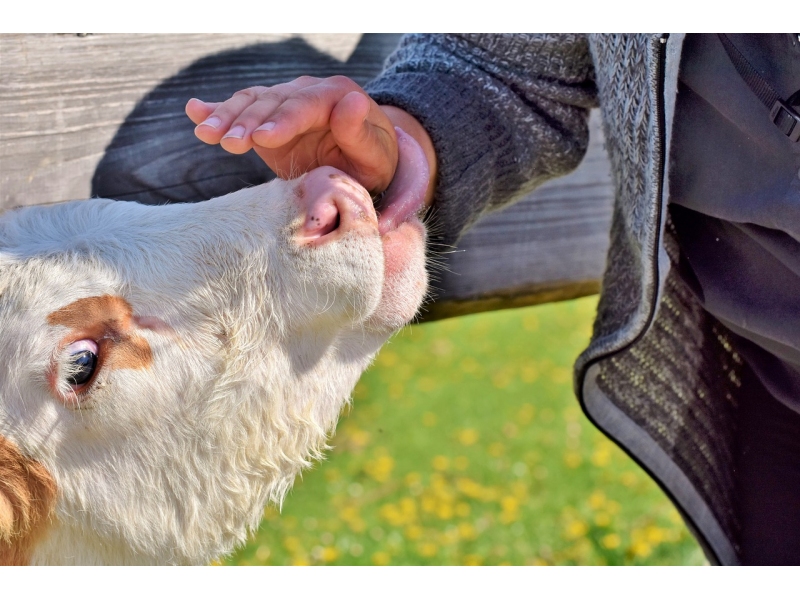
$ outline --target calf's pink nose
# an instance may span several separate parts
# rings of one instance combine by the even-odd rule
[[[377,224],[377,219],[371,199],[365,189],[344,173],[332,167],[319,167],[306,174],[299,182],[295,192],[305,216],[297,235],[300,240],[311,241],[327,236],[332,240],[335,236],[328,235],[341,230],[345,231],[355,226],[358,222],[369,221]]]
[[[306,238],[312,239],[321,237],[335,230],[339,225],[340,218],[338,208],[334,200],[330,195],[326,197],[321,197],[309,208],[305,219],[301,229],[301,235]]]

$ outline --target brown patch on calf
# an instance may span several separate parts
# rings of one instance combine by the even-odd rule
[[[0,435],[0,565],[8,566],[29,564],[33,548],[46,529],[47,522],[55,506],[57,487],[52,475],[38,462],[24,456],[15,445]]]
[[[93,339],[100,349],[98,369],[102,367],[113,369],[137,369],[148,368],[152,363],[152,352],[147,340],[132,331],[132,324],[137,322],[137,318],[133,316],[132,306],[124,299],[118,296],[104,295],[83,298],[61,308],[48,315],[47,320],[50,325],[62,325],[72,329],[70,336],[64,341],[64,345],[82,339]]]

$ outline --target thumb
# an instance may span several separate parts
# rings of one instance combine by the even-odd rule
[[[368,189],[374,192],[384,191],[392,180],[396,168],[398,154],[396,134],[390,120],[377,104],[362,92],[354,91],[344,96],[332,110],[330,118],[331,133],[345,159],[352,167],[352,175]]]

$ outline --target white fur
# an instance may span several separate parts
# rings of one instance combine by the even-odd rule
[[[376,230],[357,229],[325,245],[298,245],[292,237],[303,217],[293,192],[302,180],[276,181],[200,204],[154,207],[100,199],[13,211],[0,219],[0,434],[51,471],[59,488],[54,521],[33,553],[34,564],[124,564],[139,563],[204,564],[234,549],[259,522],[266,502],[280,503],[298,473],[319,457],[358,378],[398,323],[378,320],[376,314],[401,314],[403,323],[412,317],[425,294],[424,233],[409,254],[407,272],[391,290],[384,290],[383,244]],[[173,331],[137,329],[153,349],[152,367],[102,371],[77,410],[55,400],[45,377],[66,327],[48,325],[46,316],[78,299],[109,294],[126,298],[137,315],[161,318]]]

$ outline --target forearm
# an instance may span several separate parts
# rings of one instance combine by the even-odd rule
[[[484,211],[513,201],[548,179],[569,172],[580,162],[588,142],[587,110],[596,103],[592,67],[586,40],[579,36],[483,36],[415,35],[405,38],[380,77],[366,86],[366,90],[382,105],[392,105],[405,112],[426,132],[435,161],[437,176],[433,194],[438,217],[444,223],[444,243],[453,243]]]

